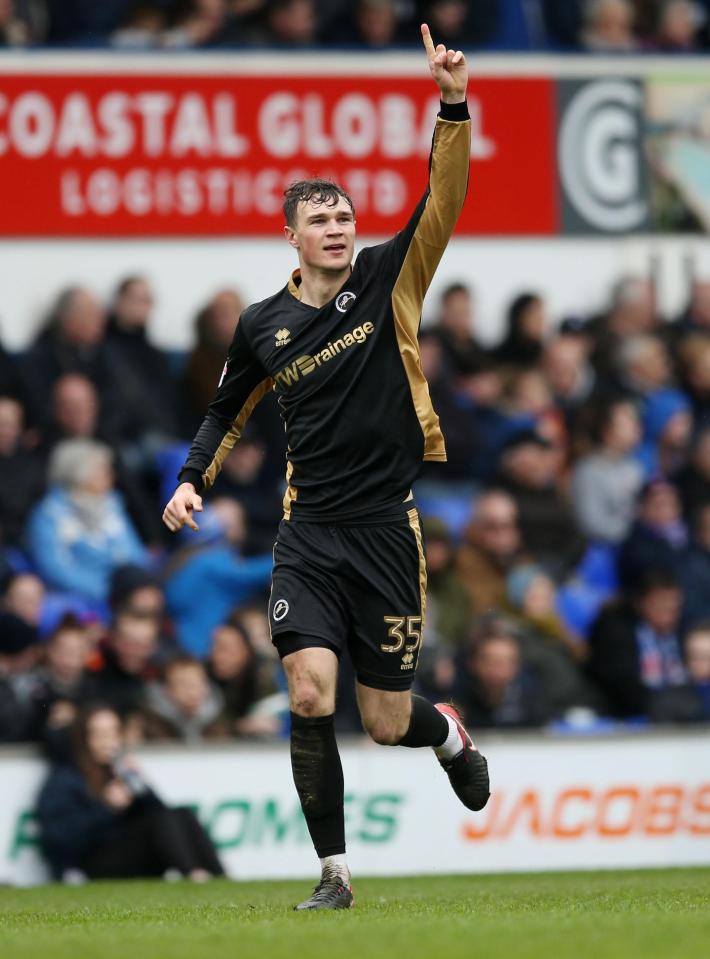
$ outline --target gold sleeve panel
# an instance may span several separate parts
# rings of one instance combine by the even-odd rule
[[[247,421],[256,406],[265,395],[274,388],[274,380],[269,377],[262,381],[252,392],[248,397],[244,405],[234,420],[230,429],[224,436],[220,445],[216,451],[213,459],[209,466],[202,476],[204,487],[203,492],[207,491],[213,484],[225,459],[241,435]]]
[[[439,118],[436,125],[430,179],[430,193],[392,291],[392,305],[397,341],[411,391],[415,409],[424,435],[424,460],[446,461],[445,444],[438,417],[433,409],[426,380],[421,367],[417,337],[424,298],[462,208],[467,189],[471,134],[471,122],[447,122]]]

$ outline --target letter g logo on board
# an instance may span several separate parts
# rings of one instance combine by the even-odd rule
[[[560,87],[562,103],[558,145],[560,176],[563,192],[565,225],[567,232],[584,232],[597,231],[615,233],[638,229],[646,225],[649,214],[641,142],[641,112],[644,100],[641,88],[635,81],[621,80],[583,82],[562,80]]]

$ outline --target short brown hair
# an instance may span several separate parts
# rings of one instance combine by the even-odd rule
[[[314,201],[317,205],[323,204],[329,207],[335,207],[342,196],[349,205],[354,217],[355,213],[353,202],[348,193],[333,181],[324,179],[314,178],[294,182],[284,192],[283,212],[287,225],[291,227],[295,225],[298,203]]]

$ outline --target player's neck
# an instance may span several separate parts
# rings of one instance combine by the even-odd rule
[[[343,271],[336,273],[320,270],[301,263],[300,299],[303,304],[318,308],[322,307],[333,298],[352,272],[352,268],[349,264]]]

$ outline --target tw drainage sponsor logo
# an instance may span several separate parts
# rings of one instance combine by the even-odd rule
[[[275,382],[285,389],[290,387],[322,365],[328,362],[344,351],[354,346],[364,343],[374,331],[374,325],[368,321],[347,333],[342,337],[327,343],[325,347],[313,356],[307,355],[299,357],[274,376]]]

